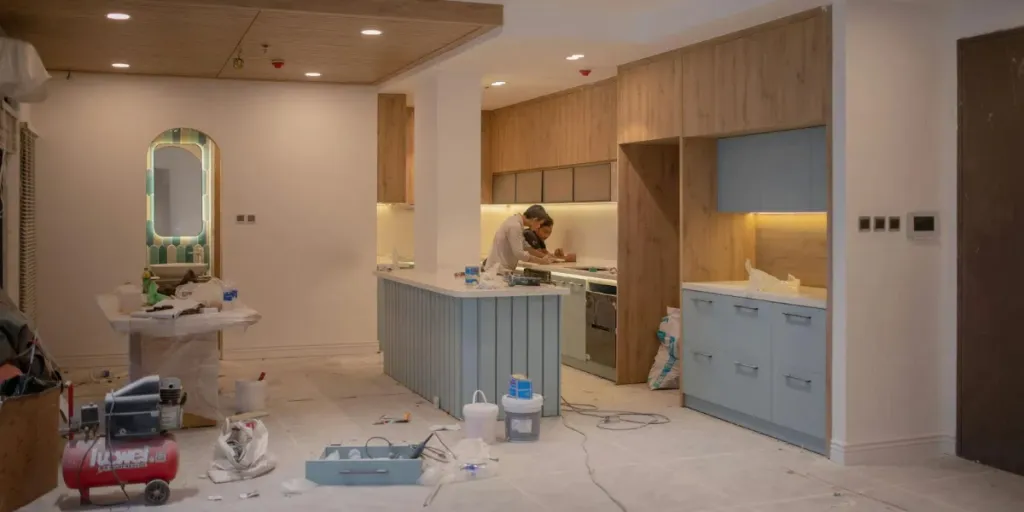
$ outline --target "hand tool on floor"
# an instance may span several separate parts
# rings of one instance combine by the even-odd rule
[[[120,486],[123,492],[126,484],[146,484],[144,497],[149,505],[162,505],[168,500],[170,492],[169,484],[177,475],[179,463],[179,450],[174,436],[167,431],[181,428],[182,408],[187,398],[177,378],[162,379],[154,375],[142,378],[106,395],[103,406],[105,423],[102,431],[100,425],[100,410],[96,404],[88,404],[82,407],[78,432],[84,434],[82,438],[69,441],[64,450],[62,460],[63,479],[66,487],[79,490],[81,505],[91,505],[89,492],[92,488]]]
[[[409,423],[411,419],[411,413],[407,412],[400,418],[391,417],[386,415],[383,415],[373,424],[378,425],[386,424],[405,423]]]

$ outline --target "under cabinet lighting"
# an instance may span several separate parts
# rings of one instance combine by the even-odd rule
[[[491,86],[497,87],[505,85],[507,83],[504,81],[496,81],[491,83]]]
[[[123,21],[131,19],[130,14],[113,12],[107,14],[105,18],[116,21]]]
[[[321,75],[321,73],[317,72],[308,72],[304,74],[306,77],[315,78],[320,77]]]
[[[369,36],[378,36],[382,35],[382,31],[378,29],[365,29],[361,31],[361,34]]]
[[[112,67],[120,69],[125,69],[130,68],[130,65],[126,63],[122,63],[118,62],[119,63],[114,63],[113,62]]]

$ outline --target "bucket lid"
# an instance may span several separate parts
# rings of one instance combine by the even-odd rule
[[[531,399],[520,399],[505,395],[501,398],[502,405],[506,412],[519,413],[535,413],[541,410],[543,406],[543,396],[535,393]]]

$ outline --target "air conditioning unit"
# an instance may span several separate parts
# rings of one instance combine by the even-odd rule
[[[44,84],[51,78],[36,50],[30,43],[10,38],[0,37],[0,97],[8,97],[18,102],[33,103],[45,100],[47,92]]]

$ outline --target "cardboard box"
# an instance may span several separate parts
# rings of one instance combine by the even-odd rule
[[[41,496],[56,488],[62,445],[58,427],[60,416],[59,408],[60,390],[59,386],[37,394],[7,399],[0,406],[0,512],[12,512],[32,502]]]

